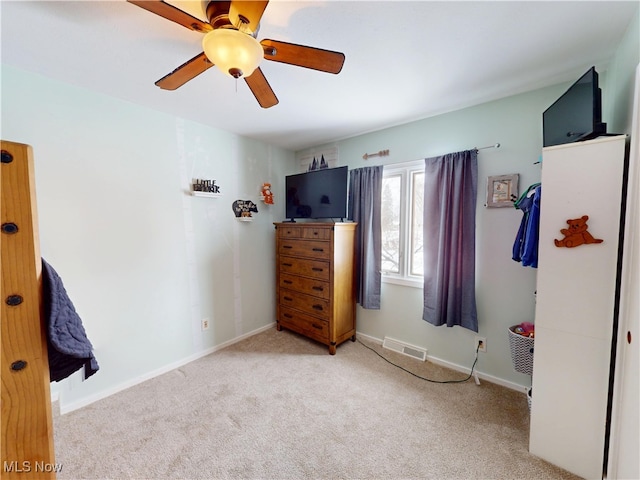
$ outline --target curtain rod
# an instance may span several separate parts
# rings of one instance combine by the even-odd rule
[[[500,148],[500,143],[496,143],[496,144],[488,146],[477,148],[479,147],[475,147],[475,150],[481,150],[493,148]]]
[[[370,158],[380,156],[380,157],[389,155],[389,150],[383,150],[377,153],[369,154],[365,153],[363,156],[364,161]],[[475,147],[472,149],[477,151],[481,150],[495,148],[500,148],[501,144],[497,143],[495,144],[483,147]],[[403,163],[410,163],[406,161],[401,161],[399,162],[392,162],[385,165],[391,165]],[[419,161],[418,159],[413,161]]]

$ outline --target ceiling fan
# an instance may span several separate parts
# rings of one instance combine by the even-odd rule
[[[277,104],[278,100],[261,70],[259,64],[262,59],[308,68],[335,74],[341,71],[345,58],[343,53],[268,39],[260,41],[256,40],[261,18],[269,2],[265,1],[235,0],[225,1],[214,0],[207,3],[206,9],[207,23],[161,0],[126,0],[131,3],[194,31],[205,33],[203,40],[203,51],[154,83],[161,88],[168,90],[175,90],[206,70],[215,65],[224,73],[235,78],[243,78],[261,106],[266,109]]]

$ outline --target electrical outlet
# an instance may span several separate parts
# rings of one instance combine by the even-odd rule
[[[475,338],[474,349],[474,353],[477,349],[478,352],[485,352],[486,354],[486,338],[477,336]]]
[[[209,327],[209,319],[203,319],[202,322],[202,329],[203,331],[208,329]]]

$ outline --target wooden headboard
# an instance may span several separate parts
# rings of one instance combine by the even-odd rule
[[[49,370],[45,324],[42,312],[42,268],[39,244],[33,153],[30,145],[1,141],[1,198],[0,267],[2,279],[0,288],[1,308],[1,327],[0,331],[1,351],[0,373],[1,381],[1,453],[0,476],[4,479],[55,478],[54,448]]]

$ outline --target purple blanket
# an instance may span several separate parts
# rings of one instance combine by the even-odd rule
[[[93,347],[88,339],[81,320],[68,296],[61,279],[55,270],[42,258],[43,273],[42,280],[44,311],[47,329],[48,356],[51,381],[59,381],[67,377],[84,366],[84,380],[98,371],[99,367],[92,351]]]

